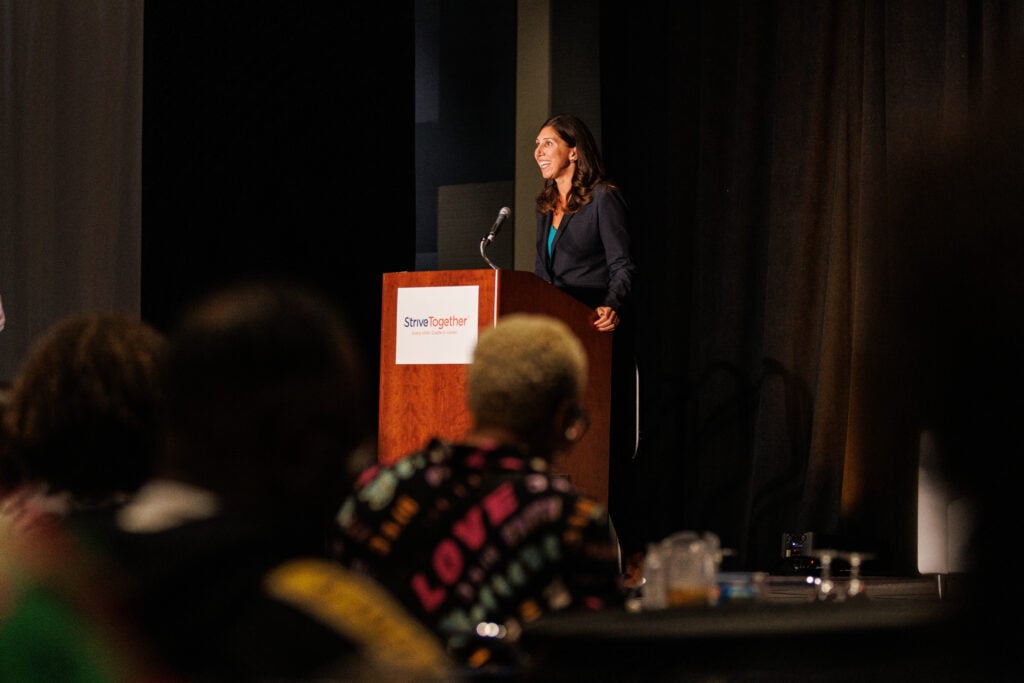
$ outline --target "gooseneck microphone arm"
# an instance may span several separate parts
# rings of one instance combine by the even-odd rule
[[[483,237],[480,243],[480,254],[492,269],[498,270],[498,267],[489,258],[486,253],[486,246],[492,242],[499,231],[503,223],[511,215],[511,210],[507,207],[502,207],[495,222],[487,235]]]
[[[497,265],[494,264],[486,254],[486,248],[488,241],[486,236],[480,241],[480,253],[483,258],[492,269],[497,270],[499,269]]]

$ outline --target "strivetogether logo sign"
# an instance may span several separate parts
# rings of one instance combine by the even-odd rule
[[[397,306],[395,364],[469,364],[477,339],[479,323],[478,318],[479,286],[454,286],[397,288]]]

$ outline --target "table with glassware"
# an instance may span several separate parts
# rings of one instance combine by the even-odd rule
[[[816,551],[821,570],[809,576],[775,576],[759,572],[719,572],[714,544],[691,533],[659,548],[666,555],[645,558],[645,580],[625,607],[597,612],[568,612],[550,614],[525,628],[519,646],[530,656],[529,680],[632,681],[705,681],[712,683],[733,681],[848,680],[956,680],[964,666],[956,647],[964,632],[960,622],[963,602],[950,594],[948,577],[929,575],[910,577],[864,577],[855,569],[839,577],[830,573],[829,561],[842,556],[848,566],[857,567],[861,558],[828,549]]]

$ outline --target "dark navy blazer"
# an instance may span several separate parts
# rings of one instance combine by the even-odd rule
[[[592,201],[574,214],[565,214],[555,236],[550,260],[547,254],[548,237],[553,215],[535,212],[537,225],[535,273],[546,281],[566,291],[593,308],[602,305],[609,306],[621,315],[629,304],[636,267],[631,255],[627,205],[620,191],[605,184],[599,184],[594,190]]]

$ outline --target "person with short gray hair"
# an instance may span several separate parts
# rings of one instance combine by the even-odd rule
[[[587,421],[581,402],[586,385],[587,357],[580,341],[562,320],[539,314],[515,313],[504,316],[480,334],[467,373],[467,404],[473,425],[459,444],[433,438],[424,448],[389,465],[375,464],[365,471],[338,513],[337,557],[345,564],[372,577],[390,589],[408,609],[433,630],[456,659],[471,670],[486,673],[522,666],[515,644],[522,627],[545,614],[564,609],[593,609],[622,604],[625,595],[618,569],[617,548],[605,508],[553,472],[552,462],[571,448],[585,432]]]

